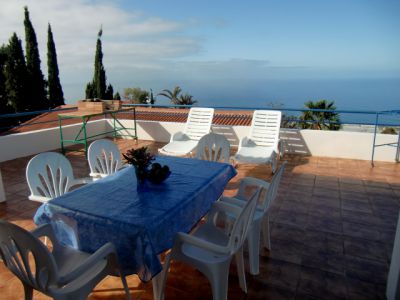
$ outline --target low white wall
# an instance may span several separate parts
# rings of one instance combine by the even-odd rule
[[[338,131],[301,130],[290,130],[284,129],[281,134],[282,138],[287,146],[287,151],[293,153],[302,153],[314,156],[331,157],[367,160],[371,160],[373,144],[374,133]],[[396,147],[388,146],[375,147],[374,161],[395,161]],[[377,134],[376,140],[376,144],[384,144],[397,142],[397,135]]]
[[[0,162],[35,154],[42,152],[54,150],[60,148],[60,134],[58,126],[53,128],[52,128],[8,135],[0,137]],[[87,123],[87,131],[88,135],[99,134],[106,131],[108,127],[108,123],[103,120],[99,120]],[[78,132],[81,126],[80,125],[69,125],[63,126],[63,135],[64,139],[73,139]],[[70,145],[68,142],[67,146]]]
[[[284,142],[286,152],[308,155],[330,157],[370,160],[372,151],[373,133],[333,131],[301,130],[281,129],[281,138]],[[0,162],[38,153],[53,150],[60,148],[60,144],[59,127],[54,127],[49,129],[39,130],[25,133],[21,133],[0,137]],[[137,130],[138,138],[144,140],[152,140],[162,142],[168,142],[173,134],[184,129],[184,123],[146,121],[137,121]],[[233,146],[237,146],[240,139],[248,134],[249,127],[245,126],[224,126],[212,125],[212,131],[216,133],[225,135]],[[89,136],[112,130],[112,120],[98,120],[87,123],[87,132]],[[396,147],[383,146],[375,148],[375,160],[380,161],[388,161],[393,162],[395,159]],[[73,139],[80,128],[80,125],[68,125],[63,127],[64,139]],[[392,143],[397,141],[397,135],[391,135],[377,134],[377,144]],[[128,128],[133,128],[133,120],[120,120],[123,125]]]
[[[373,133],[359,132],[336,131],[303,130],[293,129],[281,129],[281,138],[284,144],[285,152],[306,155],[366,160],[371,160],[373,140]],[[137,131],[139,139],[159,141],[160,142],[168,142],[173,134],[184,129],[184,123],[142,121],[137,121]],[[237,146],[240,139],[246,136],[249,131],[249,127],[245,126],[226,126],[212,125],[212,131],[216,133],[225,135],[233,146]],[[388,146],[375,147],[374,160],[395,162],[396,147]],[[393,143],[397,142],[397,135],[377,134],[376,144],[380,144]],[[132,121],[126,120],[122,122],[125,126],[132,126]],[[111,126],[111,120],[108,125]]]

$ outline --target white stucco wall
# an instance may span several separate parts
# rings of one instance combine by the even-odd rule
[[[373,140],[373,133],[359,132],[336,131],[301,130],[293,129],[281,129],[281,138],[285,146],[285,152],[292,153],[325,157],[332,157],[367,160],[371,160]],[[168,142],[171,135],[184,129],[184,123],[142,121],[137,121],[137,130],[139,139]],[[212,131],[216,133],[225,135],[233,146],[237,146],[240,139],[246,136],[249,131],[249,127],[245,126],[224,126],[212,125]],[[394,162],[396,153],[396,147],[390,146],[375,147],[374,160]],[[377,134],[376,144],[397,143],[398,135]],[[132,126],[132,121],[123,121],[124,125]]]
[[[58,126],[53,128],[33,131],[8,135],[0,137],[0,162],[35,154],[60,148],[60,134]],[[108,123],[103,120],[97,120],[87,124],[87,129],[88,135],[99,134],[106,131],[108,127]],[[64,139],[73,139],[80,129],[80,125],[67,125],[63,127],[63,133]]]
[[[301,130],[281,129],[281,138],[284,142],[286,152],[308,155],[330,157],[370,160],[372,151],[373,133],[357,132]],[[60,148],[59,127],[54,128],[34,131],[25,133],[21,133],[0,137],[0,162],[42,152],[55,150]],[[168,142],[171,135],[178,131],[182,131],[184,127],[184,123],[142,121],[137,121],[137,128],[138,138],[144,140],[151,140],[163,142]],[[237,146],[240,139],[244,137],[249,132],[249,127],[243,126],[222,126],[212,125],[213,132],[225,135],[233,146]],[[110,120],[96,120],[98,121],[89,122],[87,128],[88,135],[99,134],[112,129],[112,124]],[[384,146],[375,148],[375,161],[395,161],[396,147]],[[68,125],[63,127],[64,138],[72,139],[79,130],[80,125]],[[378,134],[377,139],[378,144],[397,142],[397,136]],[[120,120],[127,127],[133,127],[133,120]]]

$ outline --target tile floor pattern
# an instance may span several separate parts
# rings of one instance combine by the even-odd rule
[[[229,281],[229,299],[384,299],[386,281],[393,243],[396,223],[400,205],[400,164],[390,163],[379,163],[373,168],[365,161],[287,155],[288,167],[284,174],[276,201],[272,204],[270,212],[272,224],[272,251],[262,251],[260,272],[258,276],[247,275],[249,290],[246,296],[240,289],[233,264]],[[0,204],[0,217],[28,229],[34,228],[32,217],[39,205],[27,199],[28,189],[25,178],[25,169],[30,156],[0,163],[8,201]],[[197,271],[183,264],[173,263],[169,274],[165,299],[211,299],[211,291],[207,279]],[[0,262],[0,299],[23,299],[23,288],[17,279]],[[271,177],[269,167],[258,165],[240,165],[238,169],[238,175],[228,184],[225,195],[234,195],[241,177],[250,176],[266,179]],[[89,299],[124,299],[120,281],[114,278],[107,278],[95,288]],[[133,299],[152,299],[152,283],[142,283],[135,275],[127,277]],[[76,177],[88,175],[88,166],[82,152],[69,152],[68,157],[72,163]],[[153,151],[163,145],[152,142],[117,140],[122,152],[130,148],[146,145]],[[36,292],[33,299],[48,299],[43,295]]]

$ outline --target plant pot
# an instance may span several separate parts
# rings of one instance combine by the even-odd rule
[[[121,109],[122,105],[122,102],[119,100],[103,100],[101,101],[105,103],[105,109],[108,110],[117,110]]]
[[[105,111],[106,109],[106,105],[103,101],[95,102],[84,100],[80,100],[77,102],[78,110],[78,111],[92,113],[101,113]]]
[[[135,166],[134,165],[135,171],[135,172],[137,180],[138,186],[143,184],[144,183],[145,183],[147,176],[147,172],[146,168]]]

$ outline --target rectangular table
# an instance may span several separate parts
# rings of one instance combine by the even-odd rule
[[[194,159],[169,157],[157,157],[156,161],[163,165],[169,165],[171,172],[170,177],[159,186],[148,182],[138,190],[134,168],[130,166],[112,175],[84,186],[43,204],[38,210],[34,218],[36,224],[52,223],[56,226],[56,221],[60,215],[76,227],[80,249],[89,252],[94,252],[106,242],[112,242],[116,247],[121,265],[126,274],[137,274],[142,281],[148,281],[163,269],[157,255],[172,247],[176,232],[189,232],[209,210],[213,202],[219,198],[229,180],[236,175],[236,171],[231,165]],[[64,235],[56,228],[59,237],[63,242],[68,243],[68,237]]]
[[[61,149],[63,154],[67,151],[66,144],[80,144],[84,145],[84,149],[85,155],[87,155],[88,147],[88,140],[95,137],[102,136],[112,133],[114,138],[118,136],[128,136],[137,140],[136,112],[135,106],[129,108],[120,109],[116,110],[108,110],[101,112],[73,111],[75,112],[63,113],[58,115],[59,125],[60,139],[60,143]],[[87,132],[87,128],[88,122],[99,117],[103,115],[105,119],[107,115],[112,119],[112,129],[108,131],[104,131],[100,133],[88,136]],[[81,119],[81,126],[79,130],[73,139],[65,139],[63,133],[63,120],[69,120],[72,119]],[[132,113],[133,117],[134,127],[130,128],[125,127],[118,119],[118,115]],[[123,134],[119,132],[121,131],[128,132],[128,134]],[[134,135],[130,134],[130,130],[134,130]]]

